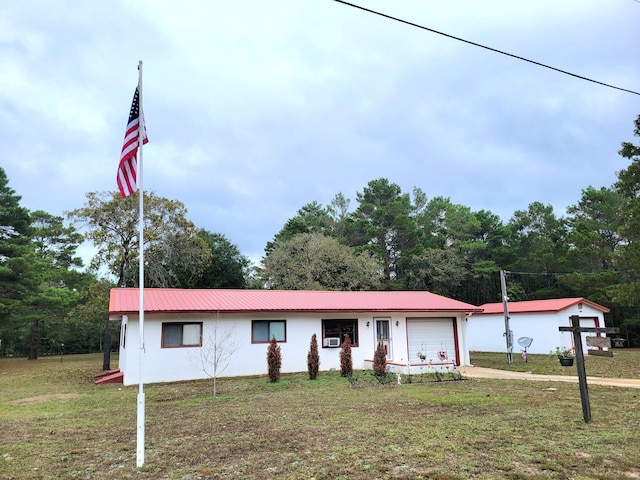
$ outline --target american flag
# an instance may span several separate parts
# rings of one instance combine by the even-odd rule
[[[139,89],[136,88],[132,103],[120,159],[117,175],[117,183],[122,197],[125,198],[134,192],[136,189],[138,138],[138,130],[140,118],[142,118],[143,132],[143,144],[147,143],[146,127],[144,123],[144,114],[140,115],[139,94]]]

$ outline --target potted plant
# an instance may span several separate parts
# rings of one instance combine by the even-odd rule
[[[572,366],[574,360],[573,353],[571,349],[567,347],[556,347],[556,350],[554,354],[558,358],[561,365],[564,366]]]

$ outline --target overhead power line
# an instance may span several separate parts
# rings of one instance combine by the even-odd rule
[[[505,275],[536,276],[555,276],[572,275],[577,274],[585,276],[595,276],[609,274],[619,274],[629,272],[628,270],[623,271],[621,270],[608,270],[600,272],[580,272],[576,271],[570,272],[525,272],[509,271],[505,270]]]
[[[529,59],[487,46],[445,33],[405,20],[373,10],[342,0],[333,0],[339,3],[358,9],[395,21],[437,34],[497,53],[517,59],[564,74],[583,80],[614,89],[640,96],[639,92],[619,87],[592,79],[576,74]]]

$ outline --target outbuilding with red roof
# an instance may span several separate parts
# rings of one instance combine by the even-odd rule
[[[581,297],[511,302],[507,302],[510,329],[513,333],[513,352],[519,355],[523,347],[517,342],[521,338],[532,338],[533,340],[527,349],[527,353],[547,354],[559,347],[574,348],[572,333],[559,331],[559,326],[570,326],[570,317],[574,315],[580,316],[580,325],[586,327],[605,327],[604,314],[609,312],[608,308]],[[503,303],[490,303],[479,306],[483,312],[473,314],[468,323],[468,342],[470,351],[506,352],[505,324],[504,307]],[[583,352],[588,353],[585,337],[583,334]]]
[[[118,288],[111,291],[109,311],[111,321],[121,322],[119,366],[125,384],[139,383],[141,354],[144,383],[165,382],[206,378],[212,375],[212,358],[225,352],[231,353],[224,371],[217,370],[216,376],[262,375],[267,373],[266,353],[269,341],[275,337],[281,348],[283,373],[307,371],[307,356],[312,335],[316,334],[319,347],[321,370],[340,370],[340,347],[348,334],[351,344],[354,369],[370,367],[376,346],[380,341],[385,345],[388,365],[395,369],[419,371],[429,361],[433,368],[446,369],[469,364],[469,350],[467,342],[467,319],[470,314],[482,312],[478,307],[428,292],[408,291],[362,292],[279,290],[187,289],[144,289],[144,349],[141,348],[139,321],[139,290],[134,288]]]

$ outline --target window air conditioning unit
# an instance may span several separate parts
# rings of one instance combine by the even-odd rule
[[[340,338],[325,338],[324,341],[324,346],[327,347],[339,347],[340,345]]]

